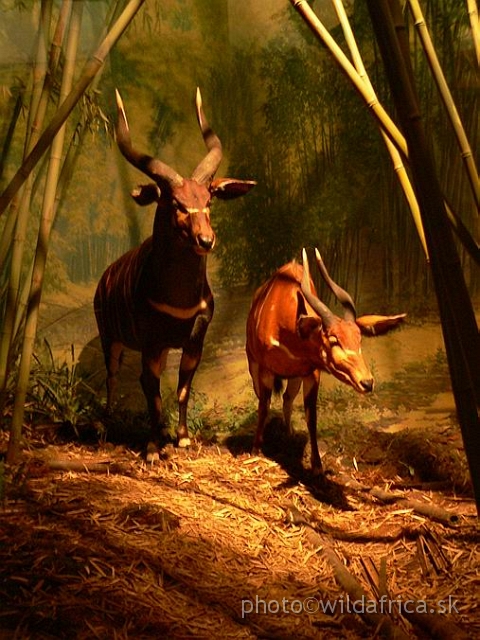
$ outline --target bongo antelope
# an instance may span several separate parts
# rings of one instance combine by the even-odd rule
[[[120,93],[116,92],[118,115],[116,127],[116,137],[120,151],[131,164],[149,177],[153,182],[139,187],[131,194],[141,206],[157,202],[152,235],[140,246],[128,252],[107,268],[99,282],[94,299],[94,308],[107,370],[107,408],[111,408],[114,395],[116,378],[121,362],[122,353],[125,347],[142,352],[141,384],[147,401],[151,427],[151,436],[147,448],[147,460],[155,461],[166,436],[160,387],[160,377],[165,368],[169,349],[182,349],[177,392],[179,410],[177,443],[181,448],[190,444],[187,426],[187,408],[192,380],[201,358],[205,335],[214,311],[214,303],[206,272],[207,255],[214,248],[216,237],[210,222],[210,206],[213,198],[231,199],[245,194],[257,183],[229,178],[213,179],[222,158],[222,144],[205,119],[199,88],[196,97],[196,114],[207,152],[190,177],[186,179],[160,160],[139,151],[132,145],[128,123]]]
[[[283,394],[283,408],[284,420],[289,431],[293,404],[303,381],[303,394],[305,414],[311,445],[311,470],[316,474],[323,473],[316,435],[317,409],[316,405],[321,371],[328,372],[360,393],[368,393],[373,390],[374,380],[362,354],[361,343],[361,334],[373,336],[385,333],[400,323],[406,314],[387,316],[372,315],[357,317],[354,303],[350,295],[332,280],[327,271],[319,252],[315,250],[317,264],[323,278],[344,308],[343,318],[336,315],[317,297],[310,275],[306,251],[303,249],[303,266],[293,261],[283,266],[264,284],[256,291],[247,320],[246,349],[250,373],[258,400],[258,419],[253,448],[257,453],[262,445],[264,428],[270,405],[272,391],[283,378],[287,380],[286,390]]]

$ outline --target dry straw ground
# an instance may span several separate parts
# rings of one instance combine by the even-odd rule
[[[229,437],[220,445],[198,443],[191,451],[179,451],[169,445],[158,467],[146,467],[139,456],[123,446],[90,447],[71,443],[49,444],[31,438],[24,463],[7,476],[0,516],[0,638],[41,640],[51,638],[80,639],[215,638],[443,638],[480,637],[480,612],[478,607],[480,546],[478,522],[467,481],[458,484],[464,470],[441,463],[453,458],[463,465],[460,439],[455,426],[429,435],[427,446],[421,432],[383,440],[374,434],[363,434],[364,449],[382,448],[383,463],[363,464],[361,471],[344,464],[350,453],[333,442],[324,454],[325,465],[335,473],[320,483],[308,473],[308,447],[303,433],[286,440],[278,420],[273,420],[266,446],[268,456],[252,457],[241,438]],[[439,481],[407,487],[396,463],[399,448],[436,460]],[[403,609],[417,609],[417,616]]]
[[[220,312],[220,327],[229,327],[229,336],[209,336],[215,353],[206,353],[195,387],[208,396],[221,431],[184,452],[168,446],[158,467],[146,467],[135,445],[109,436],[110,445],[61,438],[57,425],[42,424],[27,429],[23,464],[0,474],[0,640],[94,639],[123,640],[202,638],[480,638],[480,534],[460,434],[455,418],[445,361],[432,357],[442,340],[438,328],[409,326],[387,338],[367,343],[379,383],[374,399],[363,406],[352,405],[355,394],[325,393],[319,417],[320,446],[325,468],[333,471],[322,484],[309,475],[309,449],[300,406],[294,417],[297,435],[288,439],[275,416],[267,430],[263,456],[249,455],[255,419],[243,344],[244,317],[237,313],[227,323]],[[126,361],[121,392],[125,407],[131,408],[139,391],[137,363]],[[103,368],[99,350],[89,346],[82,355],[89,371],[98,371],[103,394]],[[88,318],[74,326],[94,335],[93,323]],[[0,430],[0,453],[6,449],[6,433]],[[403,370],[408,361],[421,364]]]

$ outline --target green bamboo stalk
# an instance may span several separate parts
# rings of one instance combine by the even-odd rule
[[[47,149],[58,131],[70,114],[93,79],[104,63],[107,55],[134,17],[145,0],[130,0],[128,4],[98,49],[87,63],[80,78],[62,103],[33,149],[16,173],[0,198],[0,216],[7,207]]]
[[[20,191],[13,200],[9,209],[9,214],[0,245],[0,266],[4,272],[9,271],[5,308],[2,326],[0,344],[0,409],[3,405],[5,389],[9,373],[9,365],[11,345],[13,340],[13,328],[16,311],[16,303],[20,281],[23,248],[26,231],[26,221],[23,222],[23,233],[22,229],[22,217],[27,217],[30,203],[29,192],[29,183]],[[31,124],[39,108],[44,83],[47,73],[47,65],[46,42],[52,10],[52,0],[43,0],[40,14],[35,61],[32,74],[33,83],[30,103],[29,120]],[[24,146],[24,158],[29,149],[30,125],[27,129]]]
[[[378,100],[376,96],[363,81],[356,69],[330,34],[328,30],[323,24],[308,4],[306,0],[290,0],[295,9],[300,13],[313,32],[326,47],[333,56],[340,67],[350,80],[378,121],[381,127],[404,156],[408,156],[407,146],[404,137]]]
[[[54,220],[54,205],[62,158],[65,135],[65,124],[60,128],[52,143],[45,187],[41,218],[33,269],[21,356],[13,412],[10,436],[6,462],[13,463],[18,455],[25,409],[25,403],[29,380],[32,357],[36,334],[41,296],[51,231]],[[75,2],[72,7],[60,93],[60,100],[64,100],[72,88],[74,75],[76,55],[78,46],[83,6],[83,2]]]
[[[20,331],[25,321],[26,314],[33,272],[34,260],[34,256],[32,256],[30,262],[25,279],[24,279],[21,290],[18,297],[17,306],[17,311],[15,319],[12,342],[17,340],[20,341],[21,335]]]
[[[47,72],[44,76],[44,81],[40,91],[40,96],[38,101],[32,95],[32,106],[37,108],[29,112],[33,115],[31,122],[31,129],[27,133],[24,159],[38,141],[46,115],[48,104],[50,100],[55,77],[60,59],[62,46],[69,17],[71,12],[73,0],[63,0],[60,10],[53,38],[51,44],[48,59]],[[23,262],[23,253],[26,241],[27,230],[30,214],[34,184],[33,179],[33,174],[30,174],[25,186],[18,215],[13,245],[12,262],[11,287],[15,299],[18,294],[20,286],[20,269]],[[49,25],[45,25],[45,33],[49,32]]]
[[[408,4],[423,48],[435,82],[452,126],[461,154],[476,204],[478,210],[480,206],[480,187],[479,178],[471,148],[453,98],[447,83],[432,41],[420,6],[417,0],[408,0]]]
[[[24,147],[24,159],[29,151],[29,137],[30,133],[33,129],[33,123],[36,117],[39,107],[39,103],[41,98],[48,69],[48,61],[47,57],[48,43],[47,45],[52,13],[53,0],[42,0],[36,51],[35,60],[32,75],[32,91],[25,138]]]
[[[0,150],[0,182],[3,178],[3,176],[6,162],[11,148],[14,135],[20,116],[24,102],[25,86],[21,86],[15,101],[14,107],[8,128],[4,140],[2,147]]]
[[[11,346],[16,338],[26,311],[26,304],[24,296],[19,296],[21,266],[32,193],[34,183],[31,174],[23,188],[17,193],[10,206],[5,230],[9,233],[4,233],[0,241],[0,266],[6,262],[10,245],[13,243],[12,267],[9,282],[8,297],[2,329],[0,345],[0,408],[4,400],[4,392],[8,378]],[[48,31],[52,0],[42,0],[42,6],[36,63],[33,70],[33,87],[25,147],[24,160],[38,142],[50,96],[51,84],[59,62],[66,21],[70,12],[72,0],[63,0],[47,62],[45,44]],[[114,16],[118,15],[121,2],[117,0],[110,13],[104,32],[103,39],[107,34],[107,30],[111,28]],[[103,66],[93,80],[92,87],[98,86]],[[58,189],[55,206],[55,216],[63,187]],[[62,185],[68,171],[64,171],[60,181]]]
[[[51,14],[52,4],[53,0],[42,0],[41,11],[39,22],[39,28],[37,34],[37,42],[35,58],[32,74],[32,89],[30,101],[28,122],[24,145],[24,152],[23,159],[25,159],[31,147],[29,147],[29,132],[33,130],[33,123],[37,114],[47,72],[48,65],[47,60],[46,35],[49,30],[49,21]],[[6,223],[0,241],[0,269],[5,272],[6,268],[7,255],[13,238],[13,234],[17,218],[18,211],[20,204],[21,195],[17,194],[10,206]]]
[[[480,420],[479,416],[480,398],[480,337],[472,304],[465,281],[449,224],[445,215],[444,201],[437,175],[432,151],[427,140],[419,112],[414,79],[409,61],[404,59],[404,47],[396,25],[402,21],[402,11],[399,0],[367,0],[367,5],[384,63],[393,98],[408,141],[411,155],[411,164],[431,255],[431,271],[435,287],[456,407],[473,485],[478,515],[480,515]]]
[[[60,177],[57,192],[55,214],[56,218],[60,204],[63,200],[64,196],[68,189],[81,148],[90,123],[89,119],[79,117],[71,138]],[[117,0],[114,4],[110,5],[108,14],[102,21],[104,25],[101,37],[104,38],[112,26],[115,18],[119,12],[123,0]],[[96,91],[99,85],[104,71],[105,65],[103,65],[96,75],[92,82],[89,90],[93,93]],[[97,19],[96,14],[94,19]]]
[[[480,27],[478,10],[476,0],[467,0],[467,9],[470,21],[472,32],[472,36],[477,63],[480,67]]]
[[[65,19],[69,12],[71,3],[63,1],[49,56],[47,58],[48,36],[52,14],[53,0],[42,0],[35,58],[32,74],[32,86],[24,146],[23,160],[24,161],[38,140],[42,129],[50,97],[51,82],[60,58],[59,51],[64,34]],[[33,182],[26,186],[27,194],[19,190],[9,207],[8,218],[0,242],[0,270],[7,271],[7,255],[14,240],[13,235],[17,220],[29,215],[33,186]],[[22,239],[17,237],[17,241],[23,247]],[[26,226],[26,221],[20,223]]]
[[[336,61],[347,76],[352,82],[359,93],[364,100],[381,127],[388,136],[390,140],[400,152],[404,158],[408,160],[408,151],[406,142],[404,137],[379,103],[377,99],[368,88],[361,78],[356,69],[348,59],[305,0],[290,0],[295,9],[300,13],[313,32],[331,53]],[[469,252],[474,244],[473,239],[469,243],[464,246]],[[459,238],[463,241],[462,236],[459,236]],[[456,230],[457,226],[452,227]]]
[[[452,228],[455,232],[458,238],[460,239],[463,246],[472,259],[474,260],[476,264],[480,266],[480,247],[477,241],[473,237],[461,219],[451,208],[447,202],[445,202],[445,207],[446,213]]]
[[[19,193],[13,198],[8,210],[4,227],[0,239],[0,270],[4,275],[8,270],[8,258],[18,213],[18,208],[21,194]]]
[[[394,169],[410,209],[418,235],[424,251],[427,261],[429,260],[425,236],[419,206],[412,186],[400,153],[385,132],[382,127],[380,130],[393,164]],[[375,91],[366,70],[359,50],[345,9],[342,0],[332,0],[351,54],[354,66],[358,73],[360,78],[365,84],[372,95],[376,96]]]

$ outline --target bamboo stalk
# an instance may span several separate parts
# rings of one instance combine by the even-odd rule
[[[18,302],[20,293],[23,258],[31,209],[32,195],[35,187],[32,173],[12,202],[15,218],[11,240],[11,256],[5,309],[0,342],[0,408],[3,406],[6,386],[13,356],[11,352],[15,336],[15,326],[19,326],[18,314],[23,315],[24,309],[19,309]],[[33,86],[29,114],[29,126],[26,131],[24,147],[24,159],[38,140],[51,96],[53,81],[60,57],[60,51],[65,32],[67,21],[72,5],[72,0],[63,0],[47,60],[47,35],[50,29],[49,21],[52,13],[52,0],[45,0],[42,4],[42,12],[40,18],[40,28],[38,37],[36,61],[33,70]],[[7,238],[3,249],[8,250]]]
[[[25,136],[23,160],[26,157],[31,147],[29,149],[29,136],[38,113],[39,105],[46,78],[48,66],[46,50],[46,39],[49,28],[49,23],[53,0],[42,0],[41,11],[37,36],[37,44],[35,56],[35,61],[32,72],[32,89],[30,101],[28,122],[27,127],[27,132]],[[7,256],[12,240],[20,204],[21,196],[18,195],[13,199],[9,210],[8,217],[0,242],[0,268],[4,271],[6,263]]]
[[[57,132],[66,120],[95,76],[104,64],[106,56],[125,30],[145,0],[130,0],[122,13],[95,53],[87,63],[80,78],[62,103],[37,143],[16,173],[0,197],[0,215],[4,213],[6,208],[50,145]]]
[[[30,290],[30,286],[33,272],[34,259],[32,256],[25,279],[18,297],[16,314],[12,339],[12,345],[20,335],[20,330],[24,322],[27,308]]]
[[[480,338],[473,308],[447,218],[445,214],[445,206],[431,151],[420,119],[415,89],[415,84],[410,65],[403,59],[404,49],[401,45],[396,24],[402,22],[402,12],[399,0],[366,0],[376,37],[379,44],[391,90],[403,129],[406,133],[411,155],[411,164],[431,255],[432,274],[435,287],[456,407],[472,481],[478,514],[480,514],[480,425],[478,410],[480,403]]]
[[[295,526],[303,526],[308,543],[313,547],[322,551],[333,570],[335,580],[353,602],[371,602],[369,595],[354,575],[345,567],[345,563],[341,560],[332,546],[327,536],[319,534],[308,520],[293,504],[288,511],[288,518]],[[366,607],[360,612],[362,619],[369,625],[375,629],[375,636],[397,640],[407,640],[408,637],[401,627],[395,624],[386,614],[382,613],[380,604],[377,611],[375,607],[370,608]]]
[[[412,186],[400,153],[382,127],[380,130],[393,164],[394,169],[410,209],[427,261],[429,260],[428,251],[419,206]],[[342,0],[332,0],[351,54],[353,62],[361,80],[365,83],[372,95],[376,96],[376,94],[365,67],[359,50],[345,9]]]
[[[41,7],[41,13],[39,23],[39,29],[37,37],[37,46],[35,59],[35,63],[32,73],[32,92],[27,124],[27,131],[24,144],[24,157],[26,157],[29,147],[29,135],[33,128],[33,124],[38,110],[48,68],[47,47],[48,36],[51,20],[53,0],[42,0]]]
[[[11,198],[11,194],[15,194],[36,165],[51,141],[61,129],[66,119],[88,86],[101,70],[106,57],[111,49],[133,18],[145,0],[131,0],[105,36],[96,52],[85,66],[83,73],[74,87],[70,86],[65,98],[48,126],[42,134],[16,175],[19,181],[14,178],[7,189],[7,197],[3,194],[0,198],[6,204]],[[19,446],[24,413],[24,403],[26,396],[31,359],[33,351],[44,270],[48,247],[48,241],[58,203],[54,189],[53,200],[49,206],[45,206],[46,194],[44,200],[44,213],[37,246],[38,250],[32,269],[32,286],[28,300],[26,316],[24,342],[22,353],[10,438],[7,456],[7,461],[11,464],[18,456]],[[15,323],[15,333],[19,328],[25,308],[25,288],[20,298],[17,316]],[[58,185],[59,173],[58,166],[52,173]],[[58,154],[51,154],[50,165],[58,160]]]
[[[408,151],[406,142],[404,137],[385,111],[382,106],[378,104],[378,100],[368,88],[353,65],[348,59],[305,0],[290,0],[293,6],[297,10],[320,41],[330,52],[341,68],[354,85],[378,122],[380,127],[404,157],[408,160]],[[465,247],[469,253],[475,244],[472,237]],[[407,186],[408,199],[412,201],[412,193],[408,192]],[[463,235],[458,235],[459,239],[464,242]],[[453,226],[454,231],[457,232],[458,226]]]
[[[57,215],[59,205],[61,203],[70,183],[83,141],[91,120],[83,118],[79,118],[73,132],[60,177],[57,192],[55,216]],[[122,0],[117,0],[114,4],[110,6],[109,13],[103,21],[104,25],[101,38],[104,38],[113,24],[114,18],[118,13]],[[91,91],[95,92],[100,82],[105,67],[103,66],[96,75],[91,84]]]
[[[407,157],[408,153],[406,142],[404,137],[378,100],[376,96],[365,83],[355,68],[335,41],[326,28],[305,0],[290,0],[295,9],[300,13],[313,32],[332,54],[342,70],[352,82],[355,87],[370,109],[382,128],[404,156]]]
[[[25,86],[22,85],[15,100],[13,112],[7,130],[2,147],[0,150],[0,181],[2,181],[6,162],[11,148],[14,135],[22,110],[24,100]]]
[[[452,228],[455,232],[457,236],[461,241],[464,248],[477,265],[480,265],[480,247],[462,221],[453,211],[447,202],[445,202],[445,207],[446,213]]]
[[[479,17],[477,5],[476,0],[467,0],[467,9],[470,21],[472,32],[472,36],[474,48],[478,65],[480,66],[480,30]]]
[[[17,458],[25,409],[25,403],[30,373],[31,362],[36,334],[41,296],[50,236],[54,220],[54,207],[65,136],[65,123],[59,130],[52,143],[42,208],[42,213],[33,268],[25,328],[15,398],[7,458],[7,462],[12,462]],[[60,93],[60,100],[64,100],[72,88],[80,30],[83,7],[83,3],[75,2],[72,7]]]
[[[10,206],[8,218],[2,239],[0,251],[0,265],[3,271],[9,270],[7,290],[4,315],[2,325],[0,345],[0,409],[3,405],[4,393],[9,373],[10,352],[13,339],[13,331],[18,292],[20,283],[23,250],[25,243],[28,216],[30,209],[31,187],[31,179],[16,196]],[[38,121],[42,95],[45,91],[45,82],[48,67],[46,51],[47,43],[47,37],[52,10],[52,0],[43,0],[41,7],[35,62],[33,69],[33,85],[29,113],[29,119],[30,125],[27,129],[24,146],[24,158],[29,153],[31,140],[35,140],[32,122]],[[48,94],[41,104],[45,111],[48,100]],[[9,266],[7,263],[10,247],[12,251]]]
[[[478,210],[480,206],[480,187],[479,178],[472,151],[456,106],[448,85],[438,58],[418,0],[408,0],[408,4],[421,42],[436,85],[443,102],[450,121],[461,152],[461,154],[476,204]]]
[[[395,502],[400,504],[406,508],[411,509],[415,512],[440,522],[445,525],[452,526],[458,524],[458,515],[432,503],[425,502],[407,497],[403,494],[389,492],[383,490],[378,487],[374,487],[370,490],[370,494],[377,499],[385,503],[391,503]]]

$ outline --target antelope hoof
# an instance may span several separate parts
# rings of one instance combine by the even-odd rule
[[[159,463],[160,459],[159,451],[157,446],[153,442],[149,442],[147,446],[146,458],[146,462],[153,465],[154,464]]]
[[[178,448],[187,448],[191,446],[191,441],[189,437],[180,437],[178,441]]]

